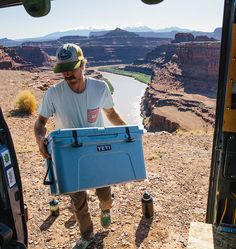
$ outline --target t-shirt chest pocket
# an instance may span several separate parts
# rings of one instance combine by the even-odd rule
[[[99,107],[95,108],[87,109],[87,122],[89,123],[93,123],[97,121],[100,111],[100,108]]]

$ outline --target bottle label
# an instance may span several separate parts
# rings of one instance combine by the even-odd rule
[[[59,209],[58,205],[51,205],[50,207],[50,211],[53,212],[57,211]]]

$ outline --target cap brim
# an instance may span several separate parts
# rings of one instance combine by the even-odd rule
[[[55,66],[53,71],[55,72],[53,73],[58,73],[62,72],[73,71],[73,70],[78,68],[79,66],[80,68],[81,62],[82,61],[74,61],[76,62],[60,63],[55,65],[57,66]]]

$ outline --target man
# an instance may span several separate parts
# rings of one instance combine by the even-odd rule
[[[125,125],[125,123],[114,108],[113,100],[107,85],[104,81],[84,77],[86,60],[80,47],[74,44],[65,44],[56,51],[57,63],[54,68],[54,73],[62,73],[64,80],[49,88],[44,95],[39,108],[39,115],[35,123],[34,129],[37,143],[39,147],[40,152],[44,158],[48,158],[49,156],[45,148],[46,141],[45,137],[46,133],[46,123],[51,116],[55,116],[56,125],[56,129],[69,128],[94,127],[99,127],[104,126],[101,110],[103,110],[110,122],[114,125]],[[81,239],[77,242],[74,248],[79,249],[87,248],[92,241],[93,235],[93,224],[90,215],[88,205],[88,195],[86,191],[70,194],[70,195],[75,216],[79,225],[81,235]],[[111,222],[110,210],[112,206],[111,187],[106,187],[95,190],[100,202],[101,214],[101,225],[107,229]]]

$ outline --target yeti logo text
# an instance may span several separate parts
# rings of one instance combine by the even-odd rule
[[[106,151],[110,151],[111,149],[111,145],[101,145],[97,146],[97,151],[99,152]]]

